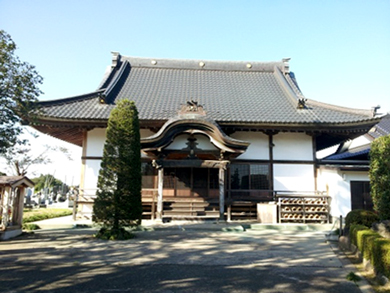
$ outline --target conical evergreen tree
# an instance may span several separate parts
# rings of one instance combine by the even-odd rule
[[[140,146],[140,138],[138,112],[133,101],[121,100],[112,111],[109,118],[106,133],[106,138],[100,172],[99,170],[97,197],[95,200],[93,210],[93,221],[104,224],[104,229],[108,229],[115,233],[125,226],[132,226],[141,224],[142,209],[141,196],[141,169]]]

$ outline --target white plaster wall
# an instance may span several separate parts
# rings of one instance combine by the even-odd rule
[[[309,136],[303,133],[279,133],[273,137],[273,145],[274,143],[273,154],[274,160],[313,160],[312,137]]]
[[[370,181],[369,178],[368,172],[358,171],[342,171],[341,173],[343,177],[346,181],[350,182],[351,181]]]
[[[88,130],[87,137],[87,143],[85,156],[102,156],[103,154],[103,150],[106,137],[106,129],[104,128],[96,128],[89,131]]]
[[[332,197],[331,208],[331,213],[333,217],[338,217],[341,215],[345,217],[351,209],[351,196],[350,181],[369,181],[368,174],[367,172],[345,171],[340,171],[336,169],[319,168],[318,184],[318,188],[322,190],[327,190],[329,195]]]
[[[274,164],[274,190],[281,191],[298,191],[315,192],[314,165],[301,164]]]
[[[191,136],[187,134],[182,134],[177,136],[176,136],[174,140],[171,144],[166,147],[166,149],[173,150],[179,150],[188,147],[187,142],[188,144],[188,140],[187,139]],[[194,135],[195,139],[196,137],[197,148],[204,150],[217,150],[217,148],[211,143],[209,138],[207,136],[198,134],[200,135]]]
[[[330,212],[333,217],[345,216],[351,209],[350,184],[342,178],[341,174],[337,170],[325,169],[321,168],[319,173],[318,180],[318,186],[323,189],[328,191],[328,195],[330,195],[332,199],[331,202],[331,210]]]
[[[238,157],[239,160],[269,160],[269,142],[268,137],[266,134],[259,132],[251,132],[237,131],[229,136],[233,138],[239,140],[250,142],[250,144],[246,152]]]
[[[84,193],[88,195],[93,195],[96,193],[98,178],[100,168],[101,160],[86,160],[85,165],[84,187]]]
[[[104,145],[106,138],[106,128],[95,128],[89,131],[88,130],[87,139],[87,145],[86,156],[102,156],[103,154]],[[142,129],[141,128],[140,133],[141,138],[148,137],[154,134],[152,131],[146,129]]]

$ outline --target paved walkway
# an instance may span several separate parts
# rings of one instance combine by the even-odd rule
[[[58,292],[344,292],[372,292],[364,281],[359,282],[360,287],[346,280],[346,275],[354,268],[340,256],[334,245],[327,241],[322,231],[301,231],[297,228],[292,230],[254,229],[247,223],[247,230],[242,229],[243,225],[231,224],[177,223],[150,225],[142,231],[135,232],[136,238],[126,241],[103,241],[92,238],[95,228],[73,229],[45,229],[7,241],[0,242],[0,257],[3,264],[0,268],[0,292],[28,292],[35,291]]]

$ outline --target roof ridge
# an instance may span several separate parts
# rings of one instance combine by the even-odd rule
[[[110,81],[105,89],[104,93],[106,102],[110,100],[110,94],[114,92],[115,89],[119,83],[122,78],[123,78],[126,71],[128,68],[130,71],[130,64],[126,59],[125,61],[121,63],[120,67],[117,72],[114,76]]]
[[[266,71],[273,72],[275,66],[279,68],[282,71],[288,70],[288,64],[282,61],[267,61],[263,62],[257,61],[229,61],[217,60],[195,59],[182,59],[160,58],[141,57],[125,56],[121,56],[121,60],[126,60],[130,63],[132,67],[163,68],[171,69],[208,70],[237,71],[251,72],[252,71]]]
[[[295,76],[294,77],[294,81],[293,78],[292,79],[291,74],[293,74],[293,72],[289,72],[291,73],[285,74],[285,77],[288,83],[293,90],[297,96],[298,98],[305,99],[305,97],[301,90],[300,89],[296,81]]]

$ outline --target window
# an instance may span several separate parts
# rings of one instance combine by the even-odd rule
[[[230,186],[232,190],[268,190],[270,185],[269,182],[269,164],[263,164],[235,163],[230,165]]]

